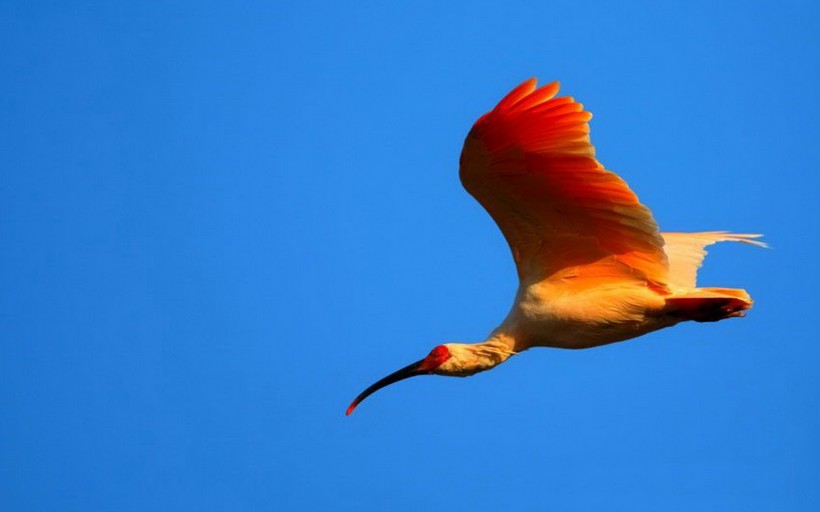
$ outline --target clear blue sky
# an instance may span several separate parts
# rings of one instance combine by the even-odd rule
[[[820,167],[820,11],[816,2],[464,2],[458,7],[437,2],[11,2],[0,4],[0,509],[6,511],[475,510],[814,511],[820,509],[820,343],[817,326],[818,174]],[[516,84],[531,76],[554,80],[593,111],[592,135],[602,161],[628,181],[665,230],[764,232],[775,250],[716,246],[700,276],[703,285],[747,287],[758,303],[747,319],[710,324],[687,324],[626,343],[580,352],[538,349],[473,379],[419,378],[383,390],[347,419],[342,413],[351,399],[371,382],[422,356],[440,341],[480,341],[506,314],[517,282],[505,242],[486,213],[462,189],[456,173],[461,143],[473,121]]]

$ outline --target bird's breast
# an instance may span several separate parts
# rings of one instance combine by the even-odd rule
[[[587,348],[629,339],[670,325],[675,322],[660,314],[664,303],[664,299],[644,285],[628,283],[595,287],[583,290],[574,290],[550,284],[539,283],[519,290],[514,306],[504,324],[505,328],[515,332],[523,348],[542,346],[561,348]]]

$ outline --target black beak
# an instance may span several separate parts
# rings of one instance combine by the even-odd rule
[[[405,367],[397,371],[378,381],[366,389],[354,399],[346,411],[346,415],[350,415],[358,405],[366,398],[378,390],[389,385],[408,378],[420,375],[433,374],[431,370],[422,369],[422,364],[424,360],[420,360]]]

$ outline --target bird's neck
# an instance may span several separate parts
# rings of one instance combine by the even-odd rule
[[[514,350],[515,343],[513,338],[505,334],[497,333],[493,333],[486,341],[465,346],[469,353],[469,361],[464,361],[465,365],[465,369],[469,368],[469,374],[476,373],[490,369],[504,362],[510,357],[516,353]]]

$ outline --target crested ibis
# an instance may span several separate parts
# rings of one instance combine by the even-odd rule
[[[465,189],[488,211],[508,241],[517,270],[519,286],[507,318],[482,342],[473,344],[447,343],[437,346],[425,357],[376,382],[356,397],[345,412],[349,416],[362,400],[387,385],[418,375],[470,376],[494,367],[532,347],[589,348],[633,338],[685,321],[712,322],[743,315],[753,302],[746,290],[696,286],[696,275],[709,245],[727,240],[766,247],[757,234],[736,234],[720,231],[689,233],[661,233],[651,211],[641,203],[625,181],[598,162],[589,135],[590,113],[571,97],[555,97],[559,89],[557,81],[538,88],[536,79],[529,79],[514,89],[491,111],[479,118],[467,135],[460,158],[460,179]]]

